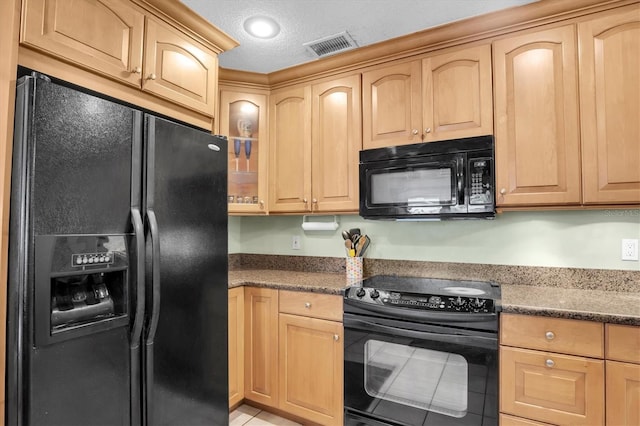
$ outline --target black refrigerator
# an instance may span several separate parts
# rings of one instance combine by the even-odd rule
[[[55,82],[36,73],[18,80],[11,199],[7,331],[6,425],[228,425],[227,296],[227,140]]]

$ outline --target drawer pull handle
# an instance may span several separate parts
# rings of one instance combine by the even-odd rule
[[[335,334],[334,335],[334,341],[339,341],[339,335]]]
[[[547,340],[553,340],[555,338],[555,334],[551,331],[549,331],[545,333],[545,336]]]
[[[305,306],[305,308],[309,309],[311,308],[311,304],[310,302],[306,302],[304,306]]]
[[[545,365],[550,368],[554,367],[555,363],[553,360],[549,359],[548,358],[545,362]]]

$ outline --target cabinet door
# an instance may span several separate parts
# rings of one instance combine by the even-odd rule
[[[640,425],[640,365],[636,364],[624,363],[612,361],[606,361],[606,400],[607,414],[606,421],[608,426],[627,426]]]
[[[420,61],[413,61],[370,71],[363,73],[362,79],[363,85],[363,148],[368,149],[417,143],[422,141],[422,113],[421,66]]]
[[[229,178],[228,187],[229,213],[267,213],[266,201],[268,194],[267,168],[268,164],[268,134],[267,111],[267,100],[266,95],[243,93],[223,89],[220,93],[220,103],[219,132],[229,138],[228,161]]]
[[[640,203],[640,54],[640,13],[637,5],[578,24],[580,75],[580,90],[583,160],[584,204],[597,204]]]
[[[228,357],[229,371],[229,407],[234,406],[244,399],[244,287],[237,287],[229,290],[228,297],[228,341],[229,353]]]
[[[278,400],[278,290],[263,288],[245,287],[245,398],[263,404],[276,407]]]
[[[144,31],[144,16],[142,11],[129,2],[114,0],[23,0],[23,18],[20,42],[26,45],[63,58],[83,68],[88,68],[125,83],[139,87],[141,83],[143,37]]]
[[[215,96],[217,89],[217,74],[218,62],[216,54],[193,40],[188,38],[167,24],[146,17],[145,50],[143,72],[144,72],[142,89],[209,116],[213,116],[215,104]]]
[[[562,355],[554,353],[528,350],[500,346],[500,406],[502,412],[539,421],[565,425],[604,425],[604,361],[581,357]]]
[[[493,112],[491,62],[491,45],[484,45],[426,58],[422,62],[423,96],[424,101],[423,122],[424,142],[493,134]]]
[[[280,345],[280,409],[293,414],[323,425],[341,425],[343,420],[343,328],[341,323],[280,313],[279,333]]]
[[[276,91],[270,95],[270,149],[269,174],[270,190],[269,209],[273,212],[309,212],[311,207],[311,86],[307,86]]]
[[[354,75],[314,85],[312,89],[312,208],[313,212],[332,211],[359,211],[359,177],[358,172],[359,152],[362,148],[360,93],[360,75]]]
[[[548,30],[511,37],[494,42],[493,52],[495,103],[495,137],[497,205],[502,206],[535,205],[567,205],[580,203],[580,155],[578,125],[576,50],[574,26],[565,26]]]

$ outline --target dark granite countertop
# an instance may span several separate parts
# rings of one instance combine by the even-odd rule
[[[575,288],[548,287],[528,285],[501,284],[502,294],[502,312],[509,313],[536,315],[634,325],[640,325],[640,293],[634,292],[611,291]],[[229,275],[229,287],[245,286],[265,287],[279,289],[335,294],[340,294],[347,285],[345,273],[328,272],[309,272],[275,269],[247,269],[243,270],[230,270]]]
[[[347,284],[345,273],[309,272],[282,270],[258,269],[256,270],[235,270],[229,271],[229,288],[245,285],[247,286],[273,288],[287,290],[303,291],[332,294],[340,294]]]

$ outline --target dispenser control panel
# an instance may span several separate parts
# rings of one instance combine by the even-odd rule
[[[88,253],[72,254],[71,265],[73,267],[78,267],[94,265],[106,265],[114,263],[114,256],[112,252],[102,252],[100,253]]]

